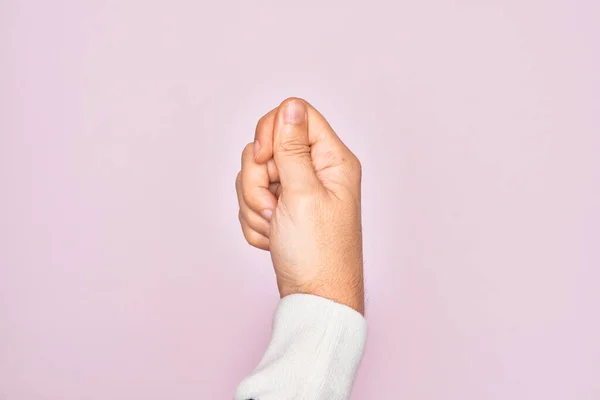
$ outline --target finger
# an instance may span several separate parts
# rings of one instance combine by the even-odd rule
[[[242,229],[243,234],[247,242],[251,245],[257,248],[264,250],[269,250],[269,239],[252,229],[240,213],[240,222]]]
[[[243,198],[242,194],[242,190],[237,190],[238,196],[239,210],[240,218],[243,218],[247,223],[251,229],[256,231],[262,235],[268,238],[270,233],[270,223],[265,217],[260,215],[251,209],[246,203]]]
[[[303,100],[292,98],[285,101],[278,109],[275,119],[273,150],[273,157],[279,174],[279,178],[283,192],[290,191],[299,192],[315,190],[321,186],[314,169],[311,156],[311,146],[309,138],[307,112],[307,107]]]
[[[266,164],[257,164],[254,160],[254,144],[250,143],[245,148],[242,154],[241,187],[241,194],[245,203],[251,209],[255,212],[263,216],[268,220],[276,206],[277,200],[273,194],[268,190],[270,181]]]
[[[244,189],[243,188],[242,171],[240,171],[236,179],[236,190],[239,207],[239,214],[243,217],[253,230],[255,230],[268,238],[270,231],[270,221],[271,213],[266,213],[269,215],[261,215],[252,210],[245,201],[243,194]],[[269,186],[269,191],[274,196],[276,194],[271,192],[271,188]]]
[[[273,159],[269,159],[266,164],[269,178],[269,181],[272,183],[278,182],[280,181],[279,177],[279,173],[277,169],[276,165]]]
[[[263,164],[272,158],[273,154],[273,135],[274,121],[277,108],[275,108],[261,118],[258,122],[255,131],[255,151],[254,158],[256,163]]]
[[[307,108],[307,115],[309,130],[309,142],[311,146],[318,144],[327,144],[329,148],[338,149],[342,152],[346,147],[329,124],[323,115],[309,103],[301,98]],[[272,110],[260,119],[257,125],[255,135],[255,139],[259,144],[259,150],[256,156],[256,162],[261,163],[266,162],[273,157],[274,128],[277,111],[280,107]],[[287,98],[282,104],[283,104],[295,98]]]

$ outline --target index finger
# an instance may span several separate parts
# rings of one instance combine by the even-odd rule
[[[254,161],[259,164],[265,163],[273,157],[273,144],[274,124],[277,108],[273,108],[270,112],[266,114],[258,121],[255,132],[255,148]]]

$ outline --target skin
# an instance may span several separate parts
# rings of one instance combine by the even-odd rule
[[[281,297],[296,293],[312,294],[330,299],[364,313],[364,295],[361,218],[361,165],[358,159],[342,142],[322,115],[306,101],[298,98],[289,98],[261,118],[256,126],[255,141],[244,148],[242,155],[242,167],[236,179],[236,187],[240,209],[239,218],[245,238],[253,246],[270,252]]]

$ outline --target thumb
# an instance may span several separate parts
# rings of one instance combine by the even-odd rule
[[[275,118],[273,153],[275,163],[278,170],[283,193],[290,191],[297,192],[312,191],[319,187],[320,183],[315,172],[311,156],[311,147],[308,130],[308,115],[306,103],[302,99],[291,98],[284,101],[278,109]]]

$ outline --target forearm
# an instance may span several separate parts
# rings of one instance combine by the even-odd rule
[[[296,294],[282,298],[274,317],[272,338],[267,350],[255,371],[239,385],[235,400],[343,400],[348,399],[358,366],[361,361],[367,333],[366,322],[362,315],[351,308],[317,296],[302,294]]]

